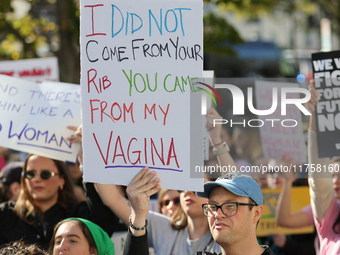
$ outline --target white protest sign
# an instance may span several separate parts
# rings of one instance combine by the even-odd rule
[[[145,166],[157,171],[163,188],[194,190],[203,190],[203,179],[190,178],[190,169],[194,170],[195,165],[203,165],[203,152],[200,107],[200,93],[194,93],[192,78],[202,78],[203,65],[202,20],[202,1],[97,1],[83,0],[81,4],[81,81],[84,166],[84,181],[127,185],[136,174]],[[190,114],[190,110],[197,111],[197,118]]]
[[[80,148],[79,144],[71,144],[67,139],[75,132],[66,128],[68,126],[79,126],[81,121],[80,118],[80,86],[70,84],[53,82],[43,83],[36,83],[3,75],[0,75],[0,146],[35,154],[60,160],[66,160],[72,162],[76,162],[78,153]]]
[[[42,58],[32,59],[18,60],[4,61],[0,61],[0,74],[23,79],[37,82],[41,82],[44,80],[59,81],[59,76],[58,61],[56,57],[51,57],[49,58]]]
[[[264,81],[255,81],[255,91],[257,110],[266,110],[271,108],[273,101],[273,87],[277,88],[277,107],[273,114],[258,116],[265,124],[260,128],[260,132],[263,151],[265,158],[273,158],[277,160],[281,159],[282,156],[286,155],[293,160],[293,163],[307,163],[307,158],[306,147],[303,134],[301,112],[294,104],[288,104],[286,110],[286,115],[281,115],[281,88],[286,87],[295,88],[299,86],[295,83],[272,82]],[[291,99],[295,98],[300,98],[298,93],[288,93],[286,97]],[[260,124],[255,122],[251,125],[255,125]]]

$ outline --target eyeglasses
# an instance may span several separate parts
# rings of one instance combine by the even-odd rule
[[[175,197],[177,198],[164,200],[160,202],[160,207],[162,208],[164,206],[168,206],[170,203],[171,200],[175,205],[179,205],[180,201],[180,198],[179,197]]]
[[[40,172],[40,175],[41,179],[46,180],[47,180],[56,175],[59,175],[59,173],[56,173],[48,170],[44,170]],[[22,176],[23,176],[28,179],[31,180],[34,178],[35,178],[36,174],[37,174],[36,171],[30,170],[28,171],[22,172]]]
[[[220,208],[223,214],[227,216],[232,216],[236,215],[238,208],[238,206],[256,206],[256,204],[243,203],[233,202],[229,202],[227,203],[223,203],[223,204],[219,206],[215,204],[211,204],[207,203],[206,204],[202,204],[203,211],[204,213],[207,217],[211,217],[215,216],[218,209]]]

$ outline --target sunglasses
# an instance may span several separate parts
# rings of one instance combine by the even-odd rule
[[[44,170],[40,172],[40,178],[43,180],[47,180],[56,175],[59,175],[59,173],[56,173],[48,170]],[[32,170],[28,170],[30,171],[22,172],[22,176],[23,176],[28,179],[31,180],[38,174],[34,171]]]
[[[180,199],[181,198],[177,197],[173,199],[170,199],[164,200],[160,202],[160,207],[162,208],[163,206],[167,206],[169,205],[171,201],[176,205],[179,205],[180,201]]]

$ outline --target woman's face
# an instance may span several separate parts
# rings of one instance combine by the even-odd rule
[[[185,214],[192,218],[197,217],[206,217],[203,212],[202,205],[203,203],[207,203],[208,199],[196,196],[195,192],[189,191],[183,191],[185,192],[181,192],[180,197],[181,205],[183,210]]]
[[[75,181],[76,181],[82,177],[82,173],[77,162],[76,164],[73,163],[68,163],[67,165],[69,169],[71,176],[74,182]]]
[[[36,175],[31,179],[25,179],[26,186],[29,193],[34,200],[37,204],[37,206],[42,203],[54,205],[58,199],[58,189],[65,184],[64,178],[59,175],[58,170],[52,159],[47,158],[36,155],[33,155],[28,159],[26,172],[33,171]],[[55,173],[55,175],[46,180],[40,177],[40,173],[45,170]]]
[[[179,199],[179,192],[176,190],[169,190],[164,196],[161,202],[162,205],[161,210],[162,214],[167,215],[165,216],[171,217],[176,211],[178,209],[180,200]]]
[[[267,180],[268,188],[273,189],[275,189],[282,188],[284,181],[283,176],[279,173],[268,173],[267,176]]]
[[[97,254],[93,251],[90,251],[89,244],[80,227],[76,222],[69,221],[62,224],[56,232],[54,240],[53,255],[93,255]]]

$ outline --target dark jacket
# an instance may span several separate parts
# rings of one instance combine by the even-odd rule
[[[61,220],[71,217],[85,218],[95,223],[101,227],[111,236],[113,232],[118,224],[119,220],[112,212],[110,209],[103,204],[92,183],[86,183],[86,194],[87,200],[86,202],[82,202],[70,208],[67,212],[57,203],[43,214],[44,222],[42,225],[41,218],[36,212],[28,217],[28,220],[34,223],[31,225],[25,222],[18,217],[14,210],[15,202],[5,202],[0,205],[0,245],[13,241],[22,239],[30,243],[36,243],[46,250],[50,243],[53,233],[54,226]]]

